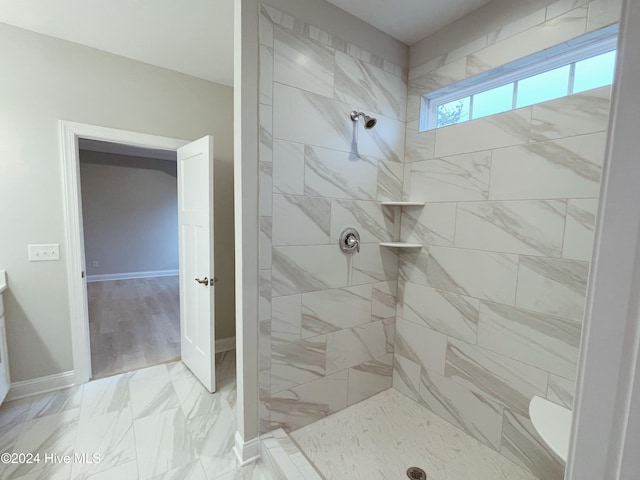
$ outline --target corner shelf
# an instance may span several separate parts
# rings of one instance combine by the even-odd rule
[[[421,248],[424,246],[421,244],[402,242],[381,242],[380,245],[381,246],[393,248],[405,248],[403,249],[412,248]]]
[[[381,242],[380,246],[384,247],[404,249],[418,249],[424,246],[421,244],[405,242],[400,241],[401,225],[401,216],[402,208],[409,207],[424,207],[425,202],[394,201],[384,201],[380,204],[385,207],[398,207],[394,213],[394,220],[393,237],[394,241],[390,242]]]
[[[380,203],[383,206],[387,206],[408,207],[413,207],[424,206],[426,202],[406,202],[388,201],[384,201]]]

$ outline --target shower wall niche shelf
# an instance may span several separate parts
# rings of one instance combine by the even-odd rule
[[[382,242],[381,241],[380,246],[395,248],[421,248],[424,246],[421,244],[402,242]]]
[[[404,242],[400,241],[401,225],[401,217],[402,209],[409,207],[423,207],[426,202],[414,202],[392,201],[384,201],[380,203],[384,207],[395,207],[394,216],[393,237],[394,241],[390,242],[381,242],[380,246],[395,248],[408,248],[413,249],[418,248],[422,248],[422,244]]]

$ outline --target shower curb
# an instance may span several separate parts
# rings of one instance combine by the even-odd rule
[[[301,451],[297,445],[282,428],[261,435],[262,456],[263,460],[267,464],[277,480],[324,480],[324,479]]]

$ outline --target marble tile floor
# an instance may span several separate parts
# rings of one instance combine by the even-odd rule
[[[0,478],[4,480],[170,480],[272,480],[271,471],[261,462],[240,469],[232,450],[236,428],[236,409],[235,351],[218,354],[216,359],[218,388],[217,393],[209,394],[181,362],[164,364],[93,381],[77,387],[9,402],[0,406],[0,453],[41,453],[40,462],[28,464],[0,464]],[[53,456],[45,463],[44,454],[71,455],[71,463],[53,463]],[[97,453],[102,461],[93,463],[73,460],[83,454],[90,459]]]
[[[413,465],[426,471],[428,480],[538,480],[533,475],[400,393],[394,389],[389,389],[346,409],[290,433],[293,439],[326,480],[341,480],[349,478],[361,478],[381,480],[395,480],[406,478],[406,470]]]

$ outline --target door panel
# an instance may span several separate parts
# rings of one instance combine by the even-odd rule
[[[178,149],[178,198],[179,220],[180,278],[181,347],[182,360],[186,365],[210,392],[215,391],[215,322],[214,313],[215,297],[214,293],[213,216],[213,137],[207,136]]]

